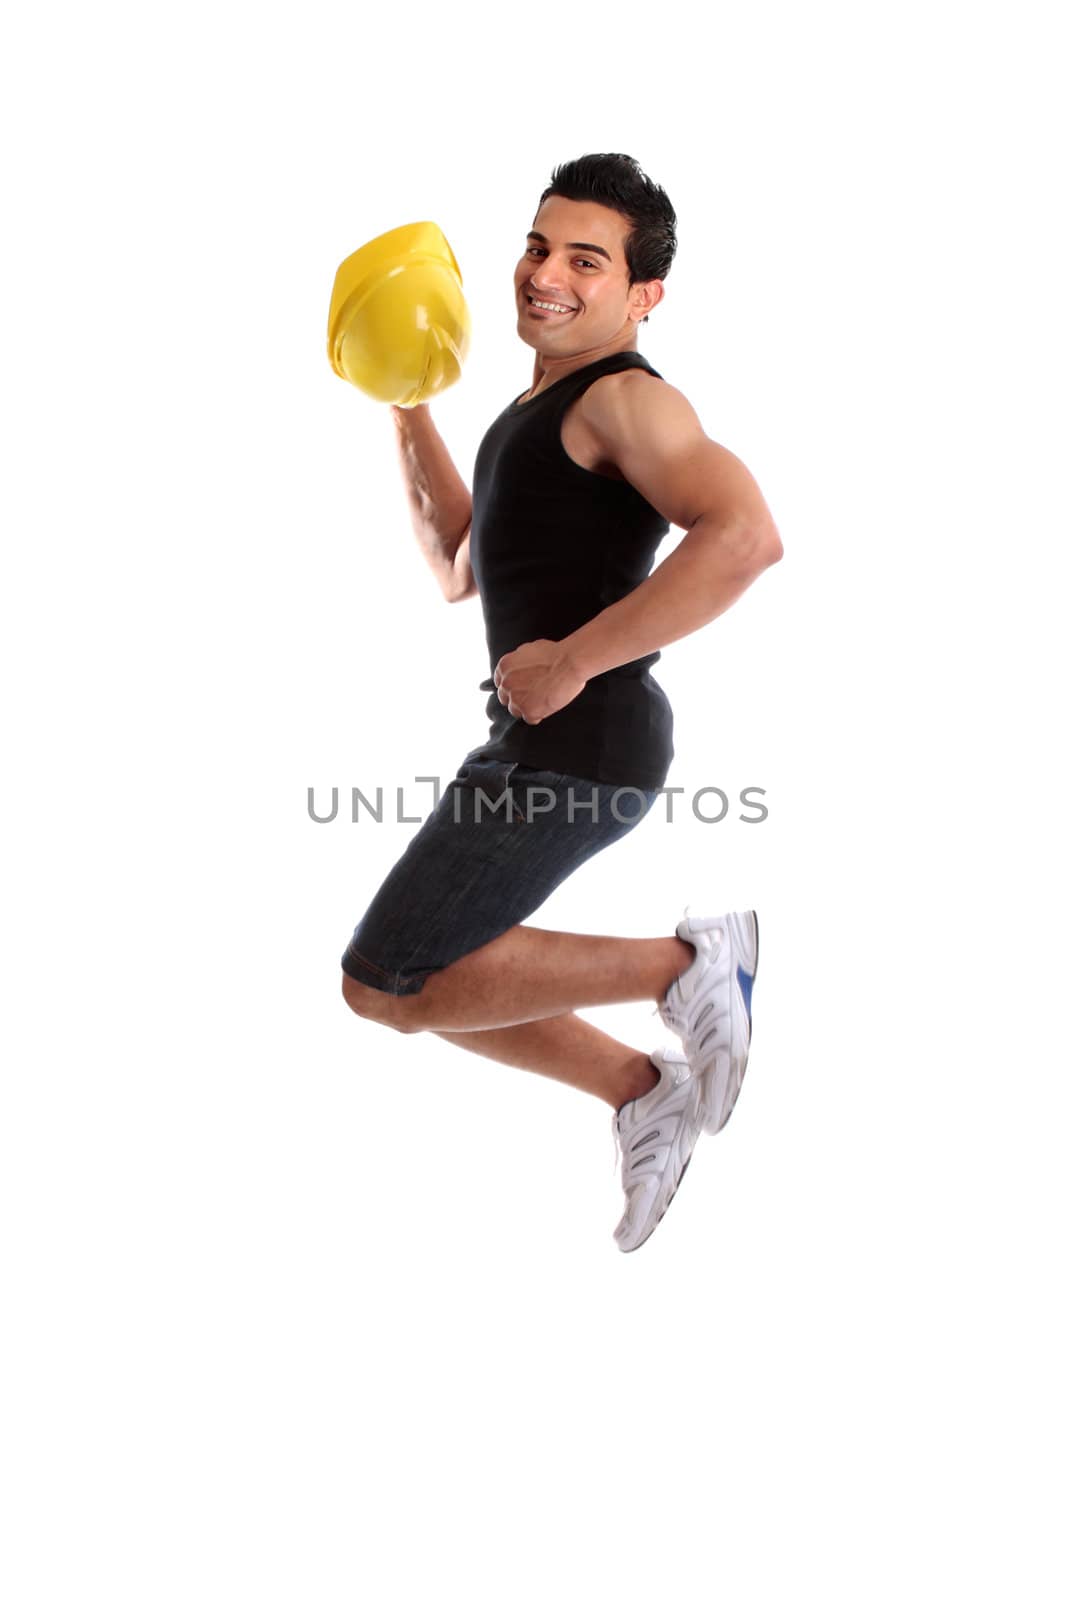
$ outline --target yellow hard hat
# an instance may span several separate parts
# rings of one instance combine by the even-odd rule
[[[404,225],[374,238],[343,261],[335,276],[328,321],[328,354],[334,372],[376,400],[410,408],[425,402],[457,381],[470,344],[470,321],[458,265],[442,230],[432,221]]]

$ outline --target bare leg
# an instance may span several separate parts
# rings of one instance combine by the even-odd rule
[[[647,1093],[660,1077],[647,1055],[626,1045],[571,1013],[502,1028],[459,1031],[432,1030],[441,1038],[480,1055],[556,1079],[605,1100],[617,1111],[625,1102]]]
[[[418,994],[388,998],[368,989],[359,1010],[379,1021],[388,1019],[405,1031],[459,1031],[492,1029],[558,1016],[586,1007],[647,999],[661,1000],[672,982],[694,959],[693,947],[677,936],[642,939],[564,933],[519,925],[428,977]]]

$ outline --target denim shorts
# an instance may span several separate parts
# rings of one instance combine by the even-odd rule
[[[443,792],[438,803],[391,870],[352,934],[340,965],[351,978],[395,996],[418,993],[427,977],[499,936],[531,915],[577,867],[630,832],[651,808],[660,791],[615,786],[520,764],[478,757],[465,761]]]

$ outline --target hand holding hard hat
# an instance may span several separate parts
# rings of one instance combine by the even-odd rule
[[[418,407],[459,380],[470,341],[470,322],[459,267],[441,229],[433,222],[419,222],[397,228],[375,238],[345,259],[337,270],[331,299],[328,327],[328,355],[334,371],[375,400],[405,408]]]

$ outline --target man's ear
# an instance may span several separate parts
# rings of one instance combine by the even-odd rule
[[[662,280],[651,280],[634,286],[635,300],[635,309],[639,312],[638,320],[642,321],[647,320],[648,313],[663,300],[665,289]]]

